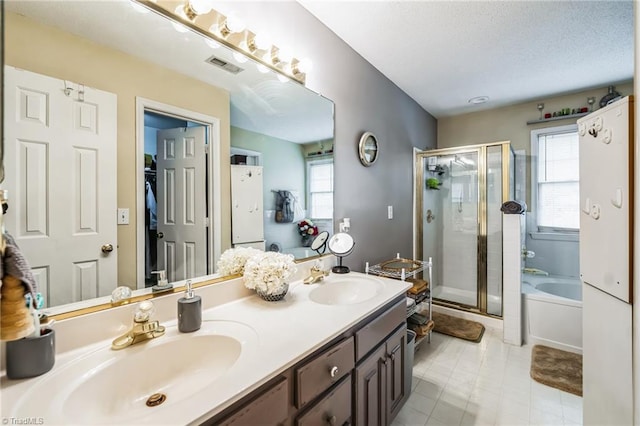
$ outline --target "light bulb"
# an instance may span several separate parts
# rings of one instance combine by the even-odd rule
[[[233,13],[232,13],[227,16],[226,21],[226,25],[228,29],[232,32],[239,33],[245,30],[245,23]]]
[[[272,45],[271,41],[268,36],[264,35],[256,35],[253,40],[254,46],[255,44],[256,49],[261,50],[268,50],[270,49]]]
[[[286,62],[290,63],[293,58],[293,56],[292,51],[285,47],[284,48],[280,48],[278,52],[278,57],[281,63],[282,62]]]
[[[184,10],[184,5],[179,5],[174,11],[176,15],[177,15],[181,18],[186,19],[188,19]],[[188,30],[185,26],[180,23],[176,22],[172,22],[172,24],[175,30],[179,32],[184,33],[188,32]]]
[[[192,11],[197,15],[201,15],[209,13],[212,9],[211,0],[188,0],[188,4]]]
[[[310,59],[306,58],[304,58],[298,62],[296,68],[297,66],[297,70],[301,73],[307,73],[312,70],[313,65]]]
[[[271,70],[269,68],[262,64],[257,64],[257,68],[260,73],[267,73]]]

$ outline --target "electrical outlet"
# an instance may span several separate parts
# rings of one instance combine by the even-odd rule
[[[117,224],[120,225],[128,225],[129,223],[129,209],[127,208],[118,208],[117,213]]]

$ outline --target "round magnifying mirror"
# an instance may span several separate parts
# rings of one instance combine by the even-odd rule
[[[360,139],[359,144],[359,154],[360,160],[364,166],[369,167],[377,160],[378,156],[378,143],[377,139],[373,133],[369,132],[365,132]]]
[[[342,258],[348,255],[352,252],[355,245],[353,238],[349,234],[345,233],[338,233],[333,235],[328,243],[328,247],[331,253],[335,255],[339,258],[339,265],[333,267],[331,272],[344,274],[350,272],[350,269],[346,266],[342,266]]]
[[[313,241],[310,247],[313,250],[320,254],[324,253],[326,249],[327,240],[330,234],[326,231],[321,231],[316,237]]]

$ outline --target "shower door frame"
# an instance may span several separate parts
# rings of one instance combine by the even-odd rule
[[[459,155],[474,152],[478,153],[478,189],[477,274],[477,307],[473,307],[460,303],[438,299],[433,299],[436,304],[501,319],[502,315],[498,316],[487,312],[487,294],[488,290],[487,275],[488,269],[487,256],[487,218],[487,148],[492,147],[501,147],[502,173],[502,202],[508,201],[510,192],[510,166],[511,158],[509,154],[512,150],[510,140],[497,142],[423,151],[416,151],[414,159],[414,164],[416,180],[414,184],[416,204],[415,209],[417,234],[414,243],[414,250],[419,260],[424,258],[423,246],[425,213],[423,209],[424,205],[425,170],[428,157],[447,155]],[[501,313],[504,313],[503,293],[501,289]],[[433,283],[428,284],[433,292]],[[502,275],[502,287],[505,287]],[[443,258],[437,260],[444,262]]]

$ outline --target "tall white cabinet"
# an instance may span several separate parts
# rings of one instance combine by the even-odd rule
[[[263,166],[231,165],[231,185],[232,243],[234,247],[252,247],[264,250],[265,246],[264,237],[263,183]]]
[[[626,97],[578,120],[580,152],[580,275],[583,285],[583,425],[633,424],[632,339],[632,311],[633,201],[634,158],[633,139],[633,97]]]

